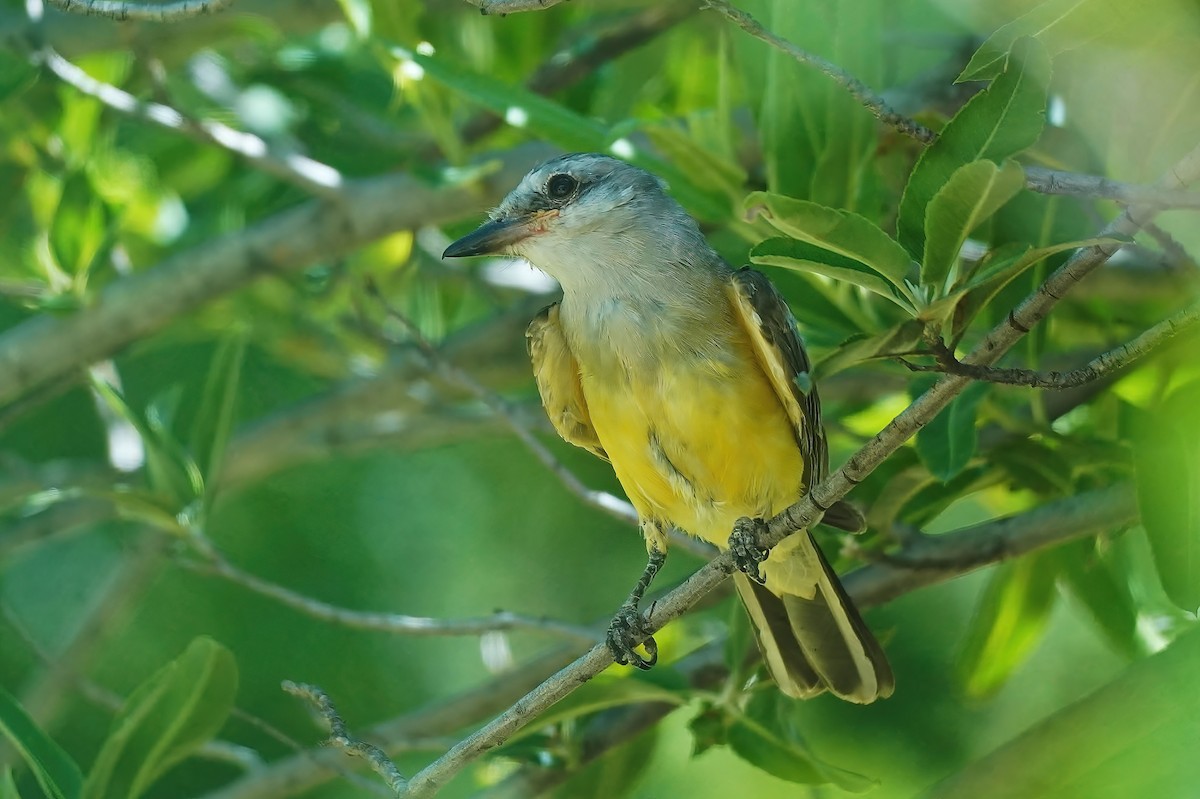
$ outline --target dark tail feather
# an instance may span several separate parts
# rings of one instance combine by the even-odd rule
[[[817,576],[812,599],[789,595],[780,597],[740,574],[735,575],[735,585],[747,609],[768,669],[782,691],[789,696],[807,698],[828,690],[846,700],[865,704],[891,695],[894,689],[894,677],[883,651],[855,608],[810,535],[809,541],[822,567],[822,574]]]
[[[867,526],[865,518],[857,508],[842,500],[838,500],[824,514],[821,521],[825,524],[847,532],[856,533],[864,532]]]

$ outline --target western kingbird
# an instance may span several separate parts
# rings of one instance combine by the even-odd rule
[[[617,661],[649,669],[657,657],[657,647],[647,635],[638,603],[664,559],[671,525],[722,548],[733,547],[740,572],[734,576],[769,671],[782,691],[793,697],[810,697],[825,690],[862,704],[893,693],[894,679],[885,655],[807,530],[794,534],[767,553],[755,544],[763,521],[795,502],[828,472],[828,453],[811,367],[789,308],[765,276],[746,267],[735,271],[709,246],[695,222],[652,174],[602,154],[571,154],[536,166],[475,231],[450,245],[443,257],[500,254],[521,256],[559,281],[564,298],[535,317],[527,334],[536,380],[545,409],[560,437],[609,461],[637,512],[650,555],[646,571],[614,620],[607,639]],[[861,530],[862,515],[841,502],[826,511],[825,522]],[[644,638],[649,659],[633,649]]]

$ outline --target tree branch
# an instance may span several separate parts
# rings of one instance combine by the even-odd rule
[[[190,530],[189,542],[203,561],[181,560],[182,566],[198,573],[220,577],[314,618],[350,628],[416,636],[445,636],[478,635],[494,631],[523,630],[559,635],[590,643],[600,640],[601,634],[595,630],[544,617],[535,618],[500,610],[488,617],[447,620],[392,613],[361,611],[339,607],[308,596],[258,577],[230,563],[211,541],[194,528]]]
[[[1044,194],[1107,199],[1126,204],[1153,204],[1163,208],[1200,209],[1200,193],[1120,182],[1103,177],[1054,170],[1033,166],[1024,166],[1025,186],[1031,190]]]
[[[51,5],[65,12],[104,17],[120,21],[148,21],[164,23],[174,22],[220,11],[232,4],[233,0],[176,0],[172,2],[160,4],[147,4],[127,2],[120,0],[48,0]]]
[[[498,15],[502,16],[512,13],[543,10],[556,5],[565,0],[467,0],[467,2],[476,7],[485,15]]]
[[[312,685],[284,681],[282,685],[283,690],[308,702],[317,713],[323,718],[329,727],[331,733],[327,743],[351,755],[366,759],[370,764],[372,769],[381,777],[396,796],[402,796],[406,793],[408,784],[395,765],[380,748],[352,737],[329,697],[322,689]]]
[[[390,232],[461,217],[464,208],[495,202],[524,175],[530,166],[547,155],[547,147],[520,147],[495,157],[496,170],[478,182],[434,188],[405,173],[346,183],[336,204],[312,200],[247,228],[171,256],[156,266],[108,285],[92,306],[69,316],[42,315],[19,324],[0,335],[0,403],[8,402],[21,394],[111,354],[143,336],[153,333],[188,311],[270,272],[296,272],[318,261],[340,255]]]
[[[956,358],[950,348],[940,341],[933,343],[936,365],[913,364],[901,359],[902,363],[912,371],[945,373],[967,377],[973,380],[1037,388],[1062,389],[1077,387],[1102,378],[1127,367],[1200,322],[1200,304],[1196,304],[1159,323],[1124,345],[1099,355],[1084,366],[1067,372],[1052,371],[1046,372],[1016,368],[1003,368],[963,363]]]

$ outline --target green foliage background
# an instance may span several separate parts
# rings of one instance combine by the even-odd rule
[[[521,87],[559,52],[579,55],[652,4],[577,2],[499,19],[452,0],[259,0],[167,26],[117,23],[51,11],[34,27],[21,2],[2,0],[0,18],[0,338],[33,323],[89,313],[105,288],[307,200],[307,193],[217,146],[129,117],[56,78],[34,55],[43,40],[104,84],[261,137],[277,152],[302,152],[351,179],[402,171],[447,190],[492,174],[497,153],[532,163],[555,149],[620,150],[664,177],[731,263],[757,262],[787,294],[816,359],[836,466],[929,384],[886,356],[920,344],[918,316],[968,347],[1070,253],[1060,245],[1090,239],[1117,210],[1112,203],[1023,192],[1020,162],[1149,184],[1194,146],[1200,126],[1200,9],[1193,1],[757,0],[744,4],[769,30],[835,62],[924,124],[948,132],[929,150],[879,123],[844,90],[710,13],[666,3],[658,35],[545,95]],[[355,630],[318,620],[200,569],[199,530],[244,571],[337,606],[446,618],[485,615],[496,608],[594,625],[620,605],[645,557],[635,531],[575,498],[475,397],[429,370],[404,330],[384,317],[368,282],[512,407],[586,485],[620,494],[608,466],[556,440],[541,417],[520,333],[540,303],[518,267],[440,262],[440,248],[479,221],[488,189],[447,223],[396,232],[338,258],[268,276],[193,310],[114,355],[118,390],[84,374],[14,399],[0,410],[0,727],[52,764],[64,753],[65,796],[209,797],[254,769],[195,752],[214,734],[275,761],[294,751],[251,719],[263,719],[308,746],[325,734],[278,684],[286,678],[323,685],[355,730],[482,686],[560,644],[552,635],[523,631],[480,637],[413,637]],[[832,700],[789,703],[729,680],[713,689],[686,688],[674,666],[703,645],[746,634],[728,600],[696,613],[659,636],[666,662],[647,678],[615,668],[587,694],[453,783],[445,796],[470,796],[527,764],[573,765],[601,707],[657,698],[679,706],[662,722],[594,762],[557,790],[564,797],[842,796],[838,787],[797,787],[845,769],[877,781],[872,797],[920,796],[940,779],[942,796],[1188,797],[1200,781],[1194,618],[1200,581],[1200,418],[1194,337],[1113,382],[1065,394],[976,385],[851,495],[869,511],[868,551],[889,547],[888,531],[941,533],[1095,490],[1138,490],[1144,520],[906,595],[868,614],[896,666],[897,695],[867,708]],[[1200,237],[1193,210],[1158,217],[1173,246],[1146,235],[1082,286],[1008,358],[1026,368],[1071,369],[1195,300]],[[0,754],[16,775],[0,797],[57,791],[11,749]],[[306,426],[287,426],[350,385],[367,398]],[[465,732],[463,724],[396,761],[410,775]],[[120,714],[88,700],[81,679],[131,698]],[[671,556],[659,585],[682,580],[700,561],[681,551]],[[339,778],[302,796],[368,796],[362,786]],[[973,265],[956,256],[967,238],[988,255]],[[129,435],[145,458],[122,472]],[[1006,760],[982,758],[1011,740]]]

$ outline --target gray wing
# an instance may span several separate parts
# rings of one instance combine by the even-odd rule
[[[762,274],[748,267],[732,272],[730,284],[731,303],[753,345],[760,366],[772,384],[792,423],[794,436],[804,459],[806,486],[810,487],[824,479],[828,473],[828,447],[822,423],[820,401],[812,376],[812,365],[799,335],[794,317],[774,285]],[[838,501],[826,511],[823,522],[844,530],[858,533],[867,527],[862,514],[846,502]]]
[[[554,428],[565,441],[590,451],[604,460],[609,460],[594,430],[581,384],[578,363],[570,349],[559,321],[559,305],[555,303],[542,310],[531,322],[526,333],[527,345],[542,403]]]

